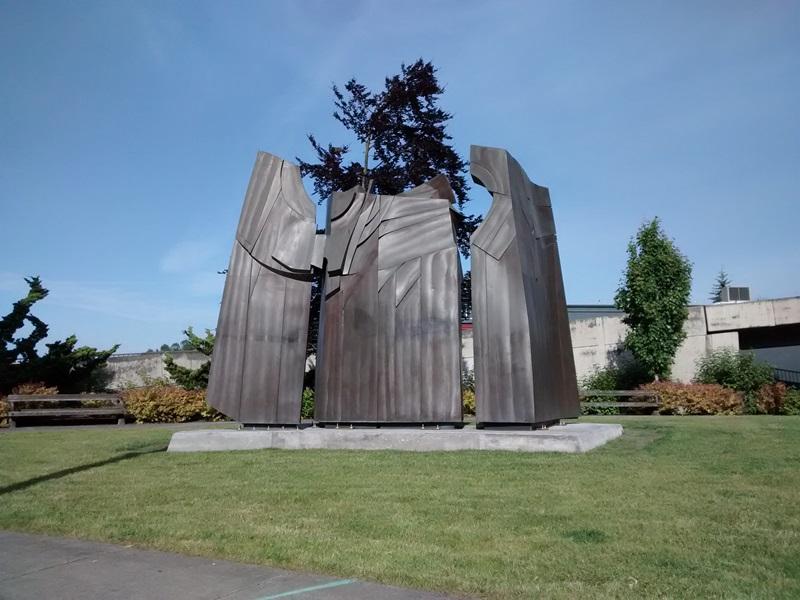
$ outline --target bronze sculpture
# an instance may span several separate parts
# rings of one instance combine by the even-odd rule
[[[461,423],[460,297],[461,271],[453,224],[453,193],[444,175],[395,196],[373,194],[359,187],[336,193],[329,200],[325,235],[316,235],[315,209],[302,184],[298,166],[263,152],[258,153],[239,222],[221,306],[207,396],[209,404],[245,425],[299,424],[312,270],[323,267],[325,274],[317,359],[315,420],[320,424]],[[479,424],[547,424],[578,415],[579,406],[562,278],[548,189],[533,184],[516,161],[504,150],[475,146],[471,148],[471,176],[494,196],[491,209],[471,239],[477,417]]]
[[[506,150],[472,145],[470,155],[470,168],[473,179],[492,194],[493,202],[485,219],[471,237],[473,318],[477,420],[479,424],[550,424],[579,415],[578,394],[565,297],[551,204],[548,190],[531,182],[516,160]]]
[[[445,177],[439,176],[427,183],[397,196],[374,195],[357,188],[334,194],[328,205],[325,284],[320,327],[316,388],[315,420],[321,423],[460,423],[462,416],[460,393],[460,337],[459,312],[460,268],[451,213],[452,191]]]
[[[245,424],[295,424],[299,422],[307,333],[312,264],[315,246],[315,206],[305,192],[298,167],[271,154],[259,151],[249,184],[236,235],[221,305],[207,393],[207,403],[229,416]]]

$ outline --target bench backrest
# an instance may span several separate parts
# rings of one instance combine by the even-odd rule
[[[7,396],[7,401],[13,409],[15,403],[26,403],[30,402],[52,404],[67,402],[103,401],[113,405],[123,405],[121,397],[117,394],[66,394],[44,395],[12,395]]]
[[[579,390],[579,397],[636,397],[653,398],[657,400],[659,397],[659,393],[655,391],[643,390]]]

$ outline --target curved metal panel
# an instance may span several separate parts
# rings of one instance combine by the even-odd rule
[[[460,389],[460,334],[459,313],[461,273],[450,208],[452,193],[445,177],[441,176],[399,196],[378,196],[357,191],[352,202],[339,193],[330,201],[326,248],[327,268],[318,349],[315,414],[316,421],[332,423],[372,422],[433,423],[460,422],[462,417]]]
[[[218,323],[207,396],[210,405],[240,422],[251,424],[289,424],[299,423],[311,283],[311,265],[315,252],[315,206],[304,190],[298,167],[271,154],[258,152],[243,206],[225,285]]]
[[[470,169],[473,179],[492,193],[493,204],[485,220],[472,235],[472,279],[477,418],[479,423],[544,423],[579,416],[579,403],[564,290],[551,204],[548,190],[531,182],[516,160],[506,150],[472,145]]]

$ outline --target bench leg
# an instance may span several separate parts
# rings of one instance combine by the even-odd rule
[[[9,429],[15,429],[16,427],[16,423],[14,419],[13,418],[9,418]]]
[[[119,417],[117,421],[117,425],[125,425],[125,418],[123,417]]]

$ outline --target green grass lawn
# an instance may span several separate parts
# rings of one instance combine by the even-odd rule
[[[490,452],[428,453],[270,450],[228,453],[165,454],[171,430],[144,428],[17,431],[0,435],[0,528],[80,537],[331,574],[490,598],[557,597],[800,597],[800,417],[621,417],[583,419],[624,423],[624,437],[586,455],[557,455]]]

